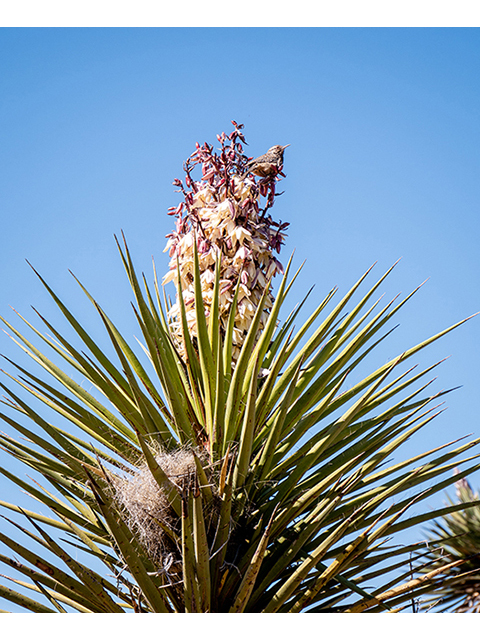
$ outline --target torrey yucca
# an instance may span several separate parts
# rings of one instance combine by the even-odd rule
[[[142,333],[143,349],[137,355],[98,303],[83,289],[97,310],[113,349],[107,354],[42,279],[82,346],[71,343],[40,315],[48,330],[44,335],[25,320],[35,339],[43,341],[53,355],[49,357],[5,319],[11,337],[49,374],[45,379],[15,363],[17,374],[8,373],[3,421],[9,433],[0,436],[3,450],[35,471],[36,480],[2,468],[5,477],[40,501],[38,513],[4,501],[0,502],[17,516],[9,522],[18,534],[0,536],[12,556],[0,554],[0,560],[15,570],[11,581],[0,585],[0,597],[33,612],[326,612],[397,611],[436,586],[436,569],[411,576],[410,555],[422,552],[423,544],[397,545],[394,534],[466,506],[462,503],[422,514],[418,505],[460,477],[450,472],[463,463],[463,476],[479,468],[476,455],[466,454],[479,441],[441,446],[404,461],[395,456],[400,446],[437,415],[439,394],[428,395],[428,377],[435,364],[420,372],[403,364],[451,328],[406,351],[360,380],[349,378],[390,332],[389,322],[409,298],[382,306],[375,297],[388,272],[362,293],[370,270],[335,304],[336,289],[330,291],[298,329],[295,325],[306,298],[282,319],[285,301],[292,288],[291,259],[284,270],[277,257],[287,227],[271,218],[278,182],[285,177],[279,162],[264,177],[250,170],[255,166],[245,154],[242,126],[235,123],[232,134],[218,136],[219,150],[200,144],[185,164],[186,178],[175,182],[184,200],[169,211],[176,217],[176,228],[168,238],[170,268],[162,283],[174,282],[177,297],[171,303],[155,274],[153,286],[137,276],[125,241],[118,246],[135,298],[134,310]],[[48,418],[37,411],[38,400],[46,405]],[[279,273],[275,297],[270,282]],[[71,374],[58,366],[64,360]]]

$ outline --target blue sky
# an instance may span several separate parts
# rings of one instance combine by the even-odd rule
[[[0,207],[2,223],[0,242],[0,314],[13,321],[10,305],[33,321],[32,304],[53,320],[59,316],[24,259],[28,259],[69,306],[94,331],[104,335],[68,270],[72,270],[128,336],[138,333],[129,307],[130,293],[113,237],[124,231],[137,267],[150,275],[152,254],[160,272],[166,271],[165,236],[173,226],[166,209],[179,201],[171,182],[182,175],[182,163],[194,149],[196,141],[216,144],[216,133],[231,131],[231,119],[244,123],[248,155],[258,155],[274,144],[291,144],[285,155],[284,193],[277,201],[272,214],[291,225],[283,256],[284,262],[295,248],[296,264],[307,261],[296,289],[296,301],[315,283],[311,308],[336,284],[342,294],[376,261],[370,284],[401,257],[384,288],[388,297],[409,292],[428,277],[429,281],[399,315],[400,326],[388,344],[380,346],[379,364],[480,309],[479,237],[480,167],[480,34],[478,28],[176,29],[19,29],[0,29]],[[416,359],[425,365],[451,355],[438,371],[437,389],[464,385],[447,398],[448,409],[408,446],[411,455],[467,434],[480,436],[478,376],[480,318],[474,318]],[[6,336],[0,336],[0,352],[16,358],[19,353]],[[471,482],[480,487],[478,475]]]

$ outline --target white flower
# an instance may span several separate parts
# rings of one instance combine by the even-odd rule
[[[203,174],[200,180],[194,184],[187,168],[189,193],[183,191],[186,196],[184,205],[173,209],[178,217],[175,233],[169,234],[165,250],[170,255],[169,270],[163,279],[164,286],[172,281],[177,288],[177,259],[180,272],[180,284],[186,311],[188,329],[192,337],[197,335],[193,279],[194,273],[194,249],[197,242],[201,290],[208,325],[215,279],[215,266],[219,256],[221,261],[219,300],[219,325],[225,331],[239,277],[238,307],[235,316],[232,356],[235,363],[269,279],[282,270],[280,263],[274,258],[271,246],[279,247],[278,238],[283,238],[272,224],[271,218],[259,217],[261,192],[254,178],[247,177],[243,178],[246,159],[241,153],[241,145],[232,142],[229,152],[217,157],[208,145],[201,147],[197,145],[199,161],[203,163]],[[177,290],[177,300],[168,313],[171,333],[181,356],[185,355],[183,349],[182,325]],[[264,302],[258,335],[262,332],[268,319],[268,314],[273,304],[273,297],[269,294]],[[272,205],[275,187],[273,179],[262,192],[269,194],[267,208]]]

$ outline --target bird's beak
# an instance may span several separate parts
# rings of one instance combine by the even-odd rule
[[[281,148],[283,148],[283,150],[287,148],[287,147],[292,145],[288,144],[286,145],[285,145]]]

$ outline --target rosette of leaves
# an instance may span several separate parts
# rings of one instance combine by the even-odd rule
[[[4,454],[26,465],[35,479],[1,468],[6,478],[40,502],[36,511],[2,499],[1,503],[16,534],[0,533],[0,559],[14,574],[0,585],[0,596],[21,608],[37,612],[278,612],[388,611],[401,609],[435,577],[435,569],[413,580],[407,560],[421,545],[398,545],[391,541],[398,533],[462,508],[456,505],[422,513],[418,506],[453,482],[450,470],[462,463],[465,476],[480,467],[473,450],[478,441],[448,443],[406,459],[394,459],[399,448],[436,417],[441,393],[428,392],[429,377],[436,364],[420,371],[405,365],[420,351],[455,327],[447,329],[355,378],[391,331],[391,322],[412,296],[382,304],[379,294],[388,272],[367,286],[370,269],[342,296],[332,288],[295,327],[309,296],[286,312],[296,275],[289,260],[266,317],[263,312],[271,291],[268,277],[233,366],[234,332],[242,280],[239,273],[224,325],[221,308],[222,260],[215,261],[213,286],[207,309],[198,247],[195,243],[191,270],[196,332],[190,335],[180,276],[177,280],[182,350],[157,278],[151,283],[138,275],[126,243],[118,247],[135,298],[134,309],[143,341],[143,350],[132,347],[97,301],[80,285],[94,306],[111,345],[110,350],[91,334],[42,278],[44,285],[75,334],[70,340],[43,316],[44,332],[25,319],[25,332],[4,319],[9,334],[43,371],[43,375],[13,362],[2,386],[6,395],[1,416],[9,433],[0,436]]]
[[[430,597],[424,601],[423,608],[435,607],[437,611],[460,613],[480,613],[480,501],[478,493],[474,492],[469,482],[463,478],[455,482],[457,501],[447,498],[450,505],[461,506],[460,510],[450,513],[435,521],[429,529],[428,536],[431,551],[426,555],[430,559],[429,570],[438,570],[437,585]]]

